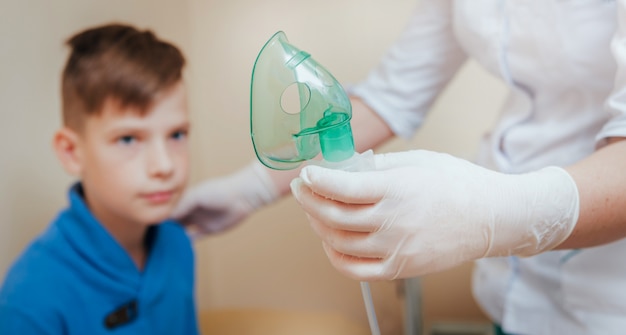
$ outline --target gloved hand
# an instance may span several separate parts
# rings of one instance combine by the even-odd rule
[[[278,198],[279,194],[266,169],[259,162],[255,161],[238,171],[225,177],[208,180],[186,191],[172,215],[174,219],[179,220],[185,226],[190,237],[195,238],[205,234],[220,232],[232,227],[241,221],[258,208],[272,202]]]
[[[549,167],[528,174],[509,175],[489,170],[449,155],[421,150],[415,151],[375,155],[375,171],[349,172],[313,166],[305,167],[291,184],[292,192],[306,213],[313,229],[321,238],[327,255],[334,267],[349,277],[360,280],[373,280],[405,278],[443,270],[482,257],[511,255],[530,256],[557,246],[569,236],[577,221],[579,209],[578,191],[574,181],[566,171],[557,167]]]

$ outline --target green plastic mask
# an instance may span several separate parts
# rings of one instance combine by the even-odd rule
[[[251,135],[256,155],[263,164],[272,169],[285,170],[297,168],[302,162],[313,158],[321,152],[325,160],[331,162],[339,162],[350,158],[354,153],[354,145],[350,123],[352,113],[349,99],[342,87],[332,75],[305,52],[300,50],[289,43],[284,33],[280,30],[264,45],[255,62],[252,75],[251,92]]]

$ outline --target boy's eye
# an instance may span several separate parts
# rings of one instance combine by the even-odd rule
[[[177,140],[181,140],[187,137],[187,131],[175,131],[171,136],[173,139]]]
[[[118,138],[118,143],[125,145],[129,145],[135,142],[136,140],[135,136],[127,135],[126,136],[122,136]]]

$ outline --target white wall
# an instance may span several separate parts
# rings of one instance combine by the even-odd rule
[[[109,1],[105,2],[70,0],[51,1],[39,0],[3,0],[0,7],[0,275],[4,274],[11,262],[34,236],[43,229],[65,203],[65,193],[72,180],[63,172],[50,148],[51,136],[60,123],[59,78],[67,53],[62,42],[73,33],[88,26],[116,20],[154,29],[157,34],[174,42],[186,53],[189,63],[187,76],[194,124],[192,137],[194,181],[227,173],[254,159],[249,133],[249,90],[252,65],[263,43],[277,30],[284,30],[291,42],[309,53],[345,84],[362,79],[400,32],[415,4],[414,0],[397,0],[392,3],[375,0],[326,0],[310,1],[266,0]],[[198,273],[198,302],[200,309],[255,306],[309,310],[332,310],[364,323],[365,317],[358,284],[340,275],[330,265],[301,211],[290,197],[253,214],[240,226],[226,233],[205,239],[196,245]],[[421,133],[410,141],[396,141],[380,149],[430,148],[468,157],[473,154],[478,138],[490,123],[504,93],[501,85],[470,62],[437,104]],[[468,265],[424,278],[424,304],[427,321],[442,319],[484,319],[469,295],[469,270]],[[386,334],[400,333],[401,303],[395,292],[395,283],[375,283],[373,289],[380,320]]]

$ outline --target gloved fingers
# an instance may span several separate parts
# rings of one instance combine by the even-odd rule
[[[192,242],[198,240],[204,236],[204,234],[203,232],[198,230],[196,227],[192,226],[185,226],[185,233],[187,233],[187,236]]]
[[[198,204],[195,196],[194,195],[192,190],[187,190],[189,191],[185,191],[183,195],[174,209],[170,215],[173,219],[178,220],[182,220],[185,216],[189,215]],[[190,222],[180,222],[186,224]]]
[[[193,212],[184,219],[187,220],[198,229],[201,233],[210,234],[224,231],[233,227],[245,217],[245,214],[235,211],[229,211],[225,209],[217,209],[201,208]]]
[[[323,197],[351,204],[367,204],[376,203],[386,195],[388,184],[387,175],[378,171],[371,171],[351,172],[326,168],[313,165],[304,167],[301,171],[300,177],[311,190]]]
[[[392,279],[390,274],[385,271],[386,268],[384,259],[376,258],[357,257],[341,253],[331,247],[331,246],[323,242],[323,247],[331,265],[341,273],[346,276],[356,280],[367,281],[371,281]]]
[[[290,185],[294,196],[306,213],[317,220],[324,222],[324,224],[335,229],[358,232],[370,232],[378,230],[378,225],[373,214],[373,205],[364,205],[344,203],[326,198],[315,193],[303,182],[301,178],[295,178]]]
[[[193,238],[208,234],[220,232],[228,229],[237,224],[246,215],[236,208],[242,207],[238,202],[233,200],[230,196],[224,194],[220,194],[219,190],[224,190],[224,185],[220,182],[215,182],[210,180],[198,185],[192,187],[185,192],[170,216],[184,226],[189,236]]]
[[[335,229],[326,225],[322,222],[314,218],[307,215],[311,226],[314,231],[322,240],[326,244],[333,249],[343,254],[356,257],[373,258],[380,258],[384,257],[388,254],[387,249],[389,247],[384,244],[374,243],[377,239],[375,233],[348,231]]]

